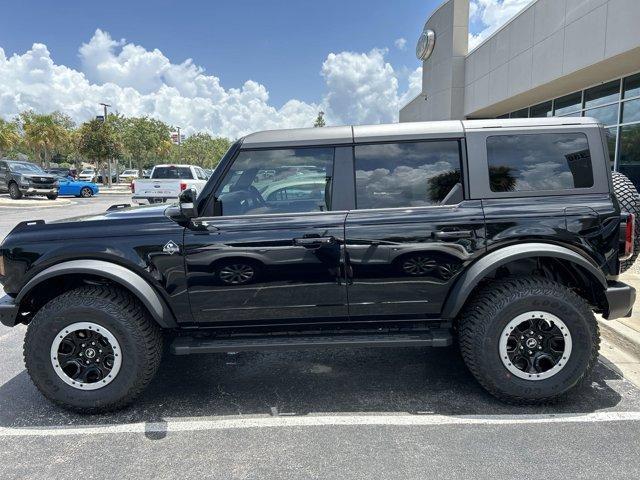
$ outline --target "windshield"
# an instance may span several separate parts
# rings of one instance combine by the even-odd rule
[[[40,167],[34,164],[28,163],[12,163],[9,164],[11,172],[24,173],[45,173]]]
[[[152,175],[152,179],[191,179],[193,178],[190,167],[185,167],[167,166],[165,167],[156,167],[153,171]]]
[[[83,174],[91,174],[95,172],[92,170],[84,170],[80,173]]]

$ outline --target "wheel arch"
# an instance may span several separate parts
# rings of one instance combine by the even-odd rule
[[[609,309],[604,293],[607,288],[607,280],[604,274],[590,261],[582,255],[566,247],[552,244],[538,243],[529,243],[503,247],[484,256],[471,265],[456,281],[449,293],[443,307],[442,318],[454,319],[459,313],[481,282],[497,272],[500,268],[530,260],[547,260],[561,263],[578,274],[583,281],[588,281],[590,286],[595,288],[588,300],[599,307],[605,312]]]
[[[15,298],[15,304],[20,305],[31,297],[33,293],[44,287],[54,284],[60,285],[60,281],[64,279],[73,280],[69,283],[73,286],[75,280],[85,279],[90,280],[101,279],[117,285],[129,292],[139,299],[152,317],[162,328],[177,328],[177,322],[171,310],[164,299],[160,295],[143,277],[128,268],[107,261],[84,259],[64,262],[51,266],[38,273],[25,284]]]

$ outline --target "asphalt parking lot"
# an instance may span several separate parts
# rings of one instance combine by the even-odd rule
[[[503,405],[484,392],[467,372],[455,347],[440,349],[406,348],[372,349],[332,349],[323,351],[174,357],[167,356],[151,386],[132,407],[114,414],[82,417],[54,407],[41,397],[27,376],[22,363],[22,341],[26,327],[10,328],[0,327],[0,473],[2,479],[23,478],[196,478],[237,479],[428,478],[640,478],[640,390],[620,375],[615,365],[604,359],[598,364],[591,384],[554,407],[522,408]],[[93,199],[74,200],[72,205],[45,209],[0,207],[0,238],[20,221],[30,219],[50,220],[101,211],[111,204],[128,202],[128,197],[104,196]]]

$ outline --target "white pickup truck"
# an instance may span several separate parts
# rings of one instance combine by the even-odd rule
[[[199,193],[207,182],[208,177],[201,167],[190,165],[170,165],[158,165],[153,168],[149,179],[135,179],[131,182],[132,200],[137,203],[141,203],[145,201],[149,203],[160,203],[172,199],[177,199],[180,193],[189,188],[195,189]]]

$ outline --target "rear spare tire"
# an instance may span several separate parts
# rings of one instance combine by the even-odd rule
[[[162,341],[161,330],[138,301],[127,292],[108,286],[86,286],[67,292],[53,299],[40,309],[28,326],[24,346],[24,355],[27,372],[36,386],[45,397],[62,407],[82,413],[104,412],[124,407],[135,399],[150,382],[158,368],[162,351]]]
[[[621,211],[634,214],[636,219],[635,226],[635,232],[634,251],[633,255],[630,259],[621,262],[621,272],[627,271],[635,262],[640,252],[640,195],[632,182],[624,174],[617,172],[612,172],[613,183],[614,189],[614,193],[620,205]]]

